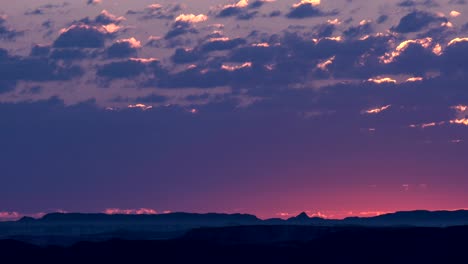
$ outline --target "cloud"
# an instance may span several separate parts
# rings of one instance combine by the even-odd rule
[[[110,80],[117,79],[134,78],[144,73],[149,70],[155,70],[160,68],[159,62],[160,61],[156,60],[135,59],[131,59],[133,58],[123,61],[112,62],[107,64],[102,65],[98,67],[97,74],[99,76]]]
[[[250,68],[252,67],[252,63],[250,62],[246,62],[240,65],[229,65],[225,64],[221,65],[221,69],[224,70],[233,72],[241,69]]]
[[[417,82],[422,81],[425,79],[422,77],[411,77],[407,79],[406,82]]]
[[[198,33],[198,30],[195,29],[193,25],[197,23],[200,23],[205,21],[209,18],[205,15],[201,14],[197,15],[191,14],[182,14],[175,18],[174,22],[171,26],[171,28],[166,34],[164,38],[167,40],[167,39],[171,39],[188,33]]]
[[[140,103],[136,103],[138,104],[132,104],[128,105],[128,108],[133,109],[139,109],[143,111],[149,110],[153,108],[153,106]]]
[[[126,20],[125,17],[117,17],[117,16],[112,14],[106,10],[102,10],[102,11],[94,20],[95,23],[100,24],[118,24],[123,21]]]
[[[424,0],[420,1],[408,0],[403,0],[397,4],[397,6],[402,7],[408,7],[423,6],[427,8],[437,7],[440,5],[433,0]]]
[[[87,5],[97,5],[102,3],[102,0],[87,0]]]
[[[362,112],[362,113],[369,114],[378,114],[386,110],[387,110],[392,106],[390,105],[385,105],[385,106],[374,108],[369,109]]]
[[[433,122],[418,124],[412,124],[408,127],[413,128],[419,128],[423,129],[430,128],[443,125],[447,122],[444,121],[439,121],[441,122]]]
[[[25,33],[21,31],[17,31],[11,28],[6,25],[6,21],[7,17],[4,15],[0,15],[0,40],[13,40],[17,38],[19,36],[21,36]]]
[[[379,57],[380,62],[384,64],[388,73],[404,73],[413,75],[424,76],[427,71],[437,69],[441,65],[437,65],[440,60],[439,56],[441,55],[441,48],[439,44],[434,42],[432,38],[426,37],[428,38],[416,39],[412,39],[401,42],[393,51],[387,52],[382,56]]]
[[[464,58],[468,51],[468,38],[454,38],[448,42],[447,46],[442,55],[441,58],[440,70],[447,74],[452,75],[458,74],[468,71],[468,62]]]
[[[175,50],[175,52],[171,58],[172,61],[177,64],[181,64],[194,62],[202,58],[203,54],[202,54],[196,50],[192,49],[179,48]]]
[[[142,47],[141,42],[132,37],[131,38],[118,40],[113,44],[109,47],[107,48],[106,53],[109,58],[118,58],[133,57],[137,55],[137,50],[141,48]]]
[[[57,4],[45,4],[38,7],[34,9],[26,11],[24,14],[27,15],[43,15],[49,10],[62,8],[66,7],[70,5],[70,3],[64,2],[65,3]]]
[[[461,125],[468,126],[468,118],[460,118],[462,119],[458,119],[450,120],[451,125],[452,124]]]
[[[394,31],[400,33],[406,33],[417,32],[433,24],[439,26],[443,23],[447,23],[448,22],[447,18],[431,13],[424,11],[413,11],[402,18],[397,26],[390,28]]]
[[[76,48],[68,48],[64,49],[58,48],[60,49],[53,49],[53,50],[50,54],[50,59],[57,60],[72,61],[77,60],[81,60],[89,58],[92,58],[93,56],[92,54],[82,49]]]
[[[242,13],[244,8],[246,8],[248,5],[248,0],[240,0],[240,1],[234,4],[231,4],[223,6],[219,12],[217,16],[220,17],[229,17],[238,15]]]
[[[449,41],[449,44],[448,42],[447,46],[451,46],[457,44],[457,43],[468,42],[468,38],[462,38],[459,37],[455,38]]]
[[[193,14],[181,14],[175,18],[175,22],[192,23],[198,23],[203,22],[208,20],[208,18],[206,15],[202,14],[197,15]]]
[[[312,17],[316,17],[330,15],[335,15],[339,13],[336,11],[329,12],[325,12],[321,11],[318,7],[320,4],[320,0],[303,0],[300,2],[295,4],[294,3],[289,12],[286,16],[287,18],[296,19],[300,19]]]
[[[373,32],[373,29],[370,21],[364,20],[362,20],[359,25],[352,27],[349,28],[343,32],[343,35],[348,38],[354,38],[361,37],[365,35],[367,35]]]
[[[374,78],[376,79],[372,78],[368,79],[369,82],[372,82],[378,84],[387,83],[391,83],[395,84],[397,83],[396,80],[393,79],[388,77],[383,77],[385,78]]]
[[[51,47],[48,45],[37,45],[37,44],[32,47],[30,55],[32,56],[36,56],[43,57],[48,56],[50,53]]]
[[[266,3],[275,1],[271,0],[259,0],[249,3],[249,0],[241,0],[237,2],[238,3],[225,5],[221,7],[216,16],[221,18],[226,17],[235,17],[239,20],[249,20],[254,18],[260,12],[256,11],[249,11],[253,9],[257,9],[261,7]]]
[[[452,10],[449,15],[452,17],[457,17],[461,15],[461,13],[455,10]]]
[[[276,0],[258,0],[251,2],[248,7],[252,9],[260,8],[261,7],[266,3],[276,2],[274,1]]]
[[[299,7],[303,5],[309,5],[316,6],[320,5],[321,1],[319,0],[301,0],[299,3],[293,4],[293,8],[295,8]]]
[[[172,20],[175,18],[175,14],[180,11],[184,9],[184,6],[181,4],[169,4],[162,6],[164,5],[158,4],[149,4],[144,10],[140,11],[131,10],[127,11],[128,16],[129,15],[142,15],[141,19],[145,20],[152,19],[163,19]]]
[[[246,44],[246,40],[239,38],[232,39],[226,38],[212,38],[214,39],[210,39],[205,43],[200,48],[202,52],[207,52],[223,50],[230,50],[240,45]]]
[[[449,3],[450,4],[464,5],[468,2],[465,0],[450,0]]]
[[[63,65],[46,57],[29,57],[11,56],[5,51],[0,49],[0,72],[3,72],[0,76],[0,81],[3,85],[3,89],[5,92],[5,87],[11,89],[13,84],[18,81],[31,81],[40,82],[53,81],[70,80],[83,74],[83,70],[81,67],[74,65]]]
[[[59,36],[55,41],[53,45],[54,47],[65,48],[71,48],[75,47],[84,48],[99,48],[103,47],[107,38],[109,37],[112,30],[106,27],[100,26],[92,26],[84,24],[80,24],[76,25],[73,25],[65,29],[61,30],[61,34]]]

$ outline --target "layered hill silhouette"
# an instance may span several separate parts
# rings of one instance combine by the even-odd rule
[[[309,239],[323,236],[333,232],[345,230],[362,230],[359,228],[376,228],[389,227],[393,228],[416,227],[443,227],[468,225],[468,211],[464,210],[457,211],[413,211],[392,213],[369,218],[351,217],[339,220],[310,217],[305,213],[286,219],[270,219],[262,220],[253,215],[245,214],[221,214],[213,213],[205,214],[183,213],[176,213],[152,215],[118,215],[71,213],[50,213],[38,219],[25,217],[17,221],[0,223],[0,239],[13,239],[41,245],[71,245],[80,241],[103,241],[111,239],[150,240],[174,239],[186,236],[190,238],[211,238],[215,240],[225,239],[231,241],[280,241]]]
[[[287,219],[283,219],[277,218],[262,220],[253,215],[247,214],[229,214],[211,213],[203,214],[178,212],[165,214],[143,215],[106,214],[100,213],[89,214],[83,213],[53,213],[47,214],[40,218],[36,219],[29,217],[24,217],[13,223],[30,224],[48,224],[59,223],[63,224],[90,223],[141,223],[152,224],[216,226],[269,224],[322,225],[353,225],[376,226],[394,226],[398,225],[419,226],[441,226],[468,225],[468,210],[448,211],[434,211],[419,210],[415,211],[405,211],[390,213],[372,217],[350,217],[343,219],[327,219],[319,217],[310,217],[304,212],[294,217]]]
[[[0,240],[0,250],[2,263],[148,263],[225,263],[233,264],[246,263],[358,263],[410,264],[419,263],[468,263],[468,254],[466,254],[466,246],[468,242],[468,226],[442,228],[426,227],[402,227],[398,228],[388,227],[351,227],[335,230],[319,236],[310,236],[314,226],[293,226],[252,226],[220,227],[195,230],[196,234],[190,232],[180,238],[167,240],[112,240],[97,242],[81,242],[68,246],[38,246],[12,240]],[[305,239],[293,240],[275,240],[279,234],[287,233],[288,227]],[[244,240],[233,240],[234,237],[245,238],[256,231],[254,239]],[[267,238],[259,241],[258,237]]]

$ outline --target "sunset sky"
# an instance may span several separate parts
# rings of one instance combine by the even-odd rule
[[[239,213],[251,213],[263,218],[292,216],[301,212],[331,218],[373,215],[401,210],[427,209],[431,210],[468,208],[468,0],[272,0],[242,1],[216,0],[169,1],[131,0],[16,0],[2,2],[0,9],[0,220],[10,220],[26,215],[38,216],[51,212],[162,213],[171,211]]]

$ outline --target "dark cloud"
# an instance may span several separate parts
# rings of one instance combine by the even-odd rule
[[[288,14],[286,16],[287,18],[294,19],[301,19],[305,18],[316,17],[332,15],[337,15],[338,11],[325,12],[321,10],[318,6],[315,6],[311,3],[306,3],[301,3],[296,5],[292,7]]]
[[[91,26],[83,24],[79,24],[77,25],[73,25],[63,31],[60,35],[55,41],[53,45],[54,47],[65,48],[72,48],[76,47],[85,48],[100,48],[104,46],[105,40],[109,37],[109,33],[103,28],[95,26]]]
[[[381,24],[386,22],[388,20],[388,16],[386,15],[380,15],[377,19],[377,21],[376,19],[377,24]]]
[[[259,12],[257,11],[254,11],[250,12],[244,12],[238,15],[237,18],[239,20],[250,20],[254,18],[258,15]]]
[[[450,4],[464,5],[468,2],[465,0],[450,0],[449,3]]]
[[[325,24],[321,24],[316,26],[314,26],[313,31],[314,31],[314,35],[319,38],[328,37],[329,37],[332,35],[336,28],[336,26],[332,24],[326,23]]]
[[[248,7],[253,9],[262,7],[266,2],[265,1],[257,0],[255,1],[254,1],[251,3],[250,3]]]
[[[178,12],[182,11],[185,7],[181,4],[169,4],[167,5],[154,4],[147,6],[144,10],[138,11],[132,10],[128,10],[127,13],[129,15],[141,15],[140,19],[146,20],[151,19],[158,19],[173,20]]]
[[[229,6],[224,8],[218,13],[217,17],[222,17],[220,18],[227,17],[236,16],[241,14],[242,13],[244,8],[235,6]]]
[[[34,45],[31,50],[31,51],[30,55],[33,56],[45,57],[49,55],[51,47],[47,45]]]
[[[105,52],[107,57],[112,58],[120,58],[131,57],[135,57],[137,54],[138,49],[142,47],[141,46],[140,42],[133,38],[129,38],[131,39],[126,39],[120,40],[114,43],[109,47],[107,48]]]
[[[436,24],[440,25],[440,24],[448,21],[447,18],[439,16],[435,14],[423,11],[414,11],[402,17],[399,23],[396,27],[392,27],[392,30],[396,32],[403,33],[417,32],[427,27],[432,24]]]
[[[249,20],[255,18],[259,13],[259,11],[250,11],[253,9],[258,9],[262,7],[263,5],[267,3],[267,1],[264,1],[258,0],[250,3],[241,1],[235,4],[226,5],[220,9],[216,15],[217,18],[235,17],[239,20]]]
[[[348,29],[343,32],[343,35],[348,38],[354,38],[361,37],[365,35],[367,35],[373,32],[373,29],[371,23],[366,21],[363,21],[360,25],[348,28]]]
[[[190,33],[193,34],[197,34],[198,30],[197,29],[193,27],[192,23],[190,23],[182,21],[177,21],[172,24],[172,25],[169,31],[165,34],[164,38],[167,40],[183,35]]]
[[[86,17],[77,21],[73,22],[72,25],[77,24],[82,24],[94,26],[99,26],[104,25],[115,24],[117,25],[126,20],[126,18],[122,16],[117,16],[111,13],[106,10],[102,10],[96,17],[92,18]]]
[[[94,22],[98,24],[110,24],[112,23],[117,24],[126,19],[123,17],[118,17],[110,13],[106,10],[103,10],[96,18],[95,16]]]
[[[18,81],[35,81],[39,82],[52,81],[58,81],[71,80],[71,79],[82,75],[83,71],[79,66],[69,65],[62,65],[46,57],[28,57],[10,56],[6,51],[2,50],[0,57],[0,72],[2,72],[0,79],[4,87],[10,87]]]
[[[103,1],[101,0],[87,0],[87,5],[97,5],[101,3]]]
[[[152,61],[146,62],[141,60],[135,59],[131,59],[123,61],[113,62],[99,66],[97,70],[97,75],[106,79],[110,80],[115,79],[119,79],[134,78],[146,72],[157,72],[161,67],[159,61]]]
[[[222,39],[214,39],[210,40],[202,45],[201,47],[201,51],[204,52],[216,51],[223,50],[230,50],[238,46],[242,45],[246,43],[246,40],[242,38],[229,39],[225,39],[221,38]]]
[[[170,88],[184,88],[188,87],[211,88],[221,86],[228,85],[230,81],[230,75],[228,71],[217,69],[219,70],[214,69],[206,72],[201,72],[201,70],[197,68],[190,69],[177,73],[168,75],[153,81],[156,86]]]
[[[6,20],[6,16],[4,16],[0,15],[0,40],[14,40],[16,37],[21,36],[25,33],[21,31],[17,31],[13,29],[8,26]]]
[[[65,2],[61,4],[45,4],[31,10],[26,11],[24,14],[27,15],[42,15],[46,13],[48,11],[55,9],[63,8],[69,6],[70,4],[66,2]]]
[[[49,19],[45,21],[40,25],[43,27],[47,29],[49,29],[53,26],[53,22]]]
[[[192,49],[190,50],[182,48],[179,48],[175,50],[175,52],[171,58],[174,63],[181,64],[193,62],[197,61],[202,58],[202,54],[196,50]]]
[[[397,2],[397,6],[404,7],[408,7],[423,6],[429,8],[434,7],[438,7],[439,5],[438,3],[433,0],[424,0],[420,1],[408,0],[404,0],[398,3]]]
[[[92,57],[92,54],[84,50],[77,48],[68,48],[64,49],[60,48],[54,48],[50,55],[50,59],[68,61],[81,60],[86,59]]]
[[[277,10],[270,12],[269,17],[276,17],[281,16],[282,12],[281,14],[281,11]]]
[[[28,11],[27,11],[23,14],[28,15],[43,15],[44,13],[45,12],[41,9],[37,8],[36,9]]]
[[[465,75],[468,71],[468,63],[465,58],[468,56],[468,41],[465,39],[460,39],[460,41],[455,41],[450,44],[445,50],[441,59],[443,64],[442,65],[441,70],[448,75],[451,76],[457,77],[457,75]]]

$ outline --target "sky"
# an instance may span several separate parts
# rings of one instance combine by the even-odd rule
[[[190,212],[251,213],[263,218],[279,217],[286,218],[304,211],[311,216],[342,218],[349,216],[372,216],[402,210],[451,210],[468,208],[468,34],[468,2],[463,0],[296,0],[242,0],[238,2],[226,0],[173,1],[121,0],[17,0],[3,2],[0,9],[0,220],[16,219],[24,215],[38,216],[50,212],[161,213],[181,211]]]

